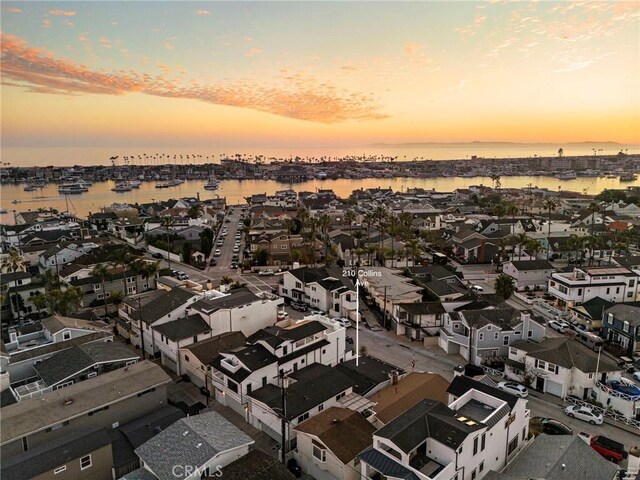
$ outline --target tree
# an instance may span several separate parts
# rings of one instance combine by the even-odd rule
[[[523,232],[516,234],[513,236],[514,244],[518,246],[519,253],[518,258],[520,261],[522,258],[522,251],[525,244],[528,240],[526,233]]]
[[[317,219],[319,229],[320,228],[324,243],[324,255],[326,260],[328,255],[328,251],[329,241],[327,229],[331,224],[331,218],[326,213],[322,213]]]
[[[207,227],[200,234],[200,250],[208,257],[213,249],[213,245],[214,233],[212,229]]]
[[[37,310],[38,316],[40,316],[43,310],[47,308],[47,303],[46,294],[41,293],[37,293],[31,300],[31,301]]]
[[[496,294],[500,295],[505,301],[514,293],[515,289],[514,279],[503,273],[498,275],[495,281],[495,288]]]
[[[558,153],[558,157],[561,158],[563,157],[563,148],[559,148]]]
[[[143,277],[144,278],[148,280],[150,278],[155,277],[158,273],[160,269],[160,263],[159,261],[155,262],[147,262],[149,261],[145,262],[145,266],[142,273]]]
[[[129,264],[129,267],[135,276],[136,294],[140,293],[138,283],[138,279],[145,271],[147,262],[140,258],[138,258]]]
[[[201,204],[193,204],[188,210],[187,214],[191,219],[195,219],[199,218],[202,214],[204,210]]]
[[[526,241],[525,248],[534,259],[538,258],[537,257],[537,255],[542,248],[541,244],[538,240],[534,239],[529,239]]]
[[[256,251],[254,255],[254,258],[258,266],[263,266],[267,265],[269,257],[269,252],[266,250],[261,248]]]
[[[356,214],[352,209],[348,209],[345,213],[344,218],[345,222],[350,226],[353,224],[356,218]]]
[[[168,267],[171,268],[171,261],[170,254],[173,250],[173,246],[170,237],[170,232],[171,228],[176,224],[173,218],[169,216],[166,216],[161,219],[161,228],[165,228],[166,232],[167,240],[167,246],[168,252],[167,257]]]
[[[287,231],[288,247],[289,255],[291,262],[293,262],[292,253],[292,251],[291,236],[296,229],[297,228],[297,224],[294,219],[288,218],[287,218],[284,223],[284,227],[285,225]]]
[[[103,298],[105,311],[105,316],[107,316],[108,312],[107,295],[105,289],[105,284],[106,280],[110,280],[112,277],[111,273],[107,266],[103,264],[97,264],[93,269],[90,274],[100,279]]]
[[[593,202],[589,204],[589,209],[591,212],[591,236],[595,235],[594,234],[595,226],[595,214],[600,212],[600,206],[598,202]]]
[[[190,242],[189,241],[185,241],[182,246],[182,250],[181,253],[183,260],[184,263],[190,264],[192,251]]]
[[[221,284],[226,285],[233,283],[233,279],[231,277],[227,276],[223,276],[221,279]]]
[[[2,260],[1,268],[3,271],[7,270],[11,272],[21,271],[25,271],[27,263],[28,263],[19,250],[15,248],[11,248],[7,254]]]

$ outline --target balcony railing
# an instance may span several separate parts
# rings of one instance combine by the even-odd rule
[[[441,328],[441,334],[447,337],[448,341],[453,341],[451,342],[457,343],[464,346],[469,346],[469,337],[464,336],[460,334],[449,331],[445,328]]]

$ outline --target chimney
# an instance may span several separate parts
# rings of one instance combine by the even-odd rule
[[[454,377],[463,376],[464,376],[465,370],[464,366],[460,365],[459,365],[454,368]]]
[[[398,383],[398,375],[397,371],[394,371],[392,374],[392,385],[397,385]],[[397,390],[396,388],[396,392],[397,394]]]

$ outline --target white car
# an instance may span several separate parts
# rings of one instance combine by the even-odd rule
[[[577,418],[584,421],[588,422],[594,425],[601,425],[603,422],[603,415],[596,412],[590,408],[585,406],[581,406],[571,405],[565,409],[565,414],[572,418]]]
[[[554,320],[552,320],[548,322],[548,326],[553,329],[559,332],[560,333],[564,333],[569,329],[569,325],[563,322]]]
[[[214,256],[218,257],[221,256],[221,251],[220,249],[216,249],[214,253]]]
[[[262,270],[257,274],[260,276],[267,276],[274,275],[274,271],[271,269],[264,269],[266,270]]]
[[[484,291],[483,287],[478,285],[473,285],[472,287],[471,285],[471,290],[476,293],[483,293]]]
[[[497,384],[497,388],[504,391],[522,398],[526,398],[528,395],[528,390],[523,386],[515,382],[501,382]]]
[[[635,371],[637,372],[634,372],[632,376],[633,376],[634,380],[639,381],[640,383],[640,371]]]
[[[351,325],[351,320],[346,318],[337,318],[339,319],[334,319],[335,322],[346,328],[350,327]]]

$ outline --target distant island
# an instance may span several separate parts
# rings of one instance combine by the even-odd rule
[[[529,143],[523,142],[512,142],[500,141],[496,142],[478,141],[470,141],[468,142],[425,142],[403,143],[375,143],[367,145],[370,147],[419,147],[435,146],[448,147],[473,146],[485,147],[502,146],[520,146],[524,147],[537,146],[558,146],[569,145],[573,146],[604,145],[627,145],[611,141],[605,141],[601,142],[597,141],[567,142],[550,143],[544,142],[533,142]]]

